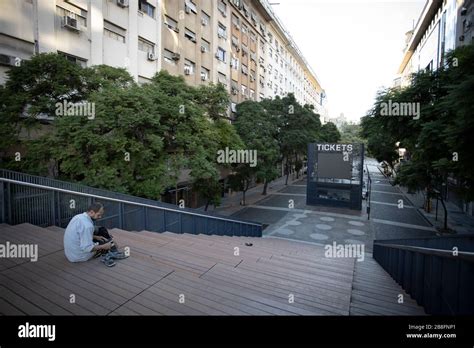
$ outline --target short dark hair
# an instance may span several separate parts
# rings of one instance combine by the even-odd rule
[[[100,211],[100,209],[105,208],[102,206],[104,205],[98,202],[94,202],[96,203],[93,203],[89,206],[87,211],[89,212],[90,211],[94,211],[96,213]]]

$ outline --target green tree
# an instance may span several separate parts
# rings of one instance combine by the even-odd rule
[[[340,141],[341,139],[341,135],[335,124],[331,123],[333,122],[328,122],[321,127],[320,140],[329,143],[336,143]]]

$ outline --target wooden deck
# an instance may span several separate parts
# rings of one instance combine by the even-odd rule
[[[115,267],[107,268],[97,259],[82,263],[71,264],[65,259],[63,248],[63,229],[52,227],[45,229],[27,224],[12,226],[2,224],[0,228],[0,244],[37,244],[39,248],[39,260],[31,263],[29,259],[0,259],[0,314],[7,315],[423,315],[424,311],[401,289],[379,265],[366,255],[366,262],[357,262],[353,259],[329,259],[324,257],[324,249],[319,246],[269,238],[255,238],[196,235],[179,235],[171,233],[129,232],[115,229],[111,231],[120,246],[129,246],[131,255],[128,259],[118,261]],[[397,304],[398,293],[404,295],[404,304]],[[239,248],[239,254],[235,255],[235,247]],[[248,241],[253,246],[245,246]]]

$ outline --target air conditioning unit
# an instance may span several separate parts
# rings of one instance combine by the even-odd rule
[[[240,52],[241,49],[238,47],[236,48],[236,52]]]
[[[206,47],[202,46],[201,47],[201,51],[202,53],[206,53],[207,51]]]
[[[234,25],[236,30],[239,31],[240,30],[240,26],[238,25]]]
[[[222,15],[225,19],[227,16],[226,12],[221,12]]]
[[[197,42],[195,38],[191,38],[190,41],[194,43],[196,43]]]
[[[233,95],[237,95],[238,94],[238,90],[234,88],[232,88],[231,92]]]
[[[253,82],[255,81],[255,78],[251,77],[250,76],[250,81]]]
[[[216,53],[215,56],[217,59],[220,59],[220,57],[219,53]]]
[[[129,0],[117,0],[117,5],[123,8],[128,7],[129,5]]]
[[[172,58],[174,60],[179,60],[180,58],[180,54],[178,53],[173,53]]]
[[[191,68],[187,66],[185,66],[184,71],[185,75],[190,75],[192,72],[192,68]]]
[[[207,80],[207,76],[205,74],[201,74],[201,79],[202,81],[206,81]]]
[[[70,15],[65,15],[67,16],[63,16],[62,22],[62,26],[71,30],[77,31],[81,30],[79,28],[77,19]]]
[[[208,23],[205,19],[201,19],[201,25],[206,26]]]
[[[147,56],[148,60],[153,61],[157,60],[157,56],[152,52],[148,52]]]
[[[465,23],[465,28],[468,29],[472,26],[472,22],[470,20],[466,20]]]
[[[14,56],[4,55],[6,54],[0,54],[0,65],[13,66],[21,66],[21,61],[23,61],[19,58]]]
[[[189,14],[191,13],[191,9],[187,6],[185,6],[185,11],[188,15]]]

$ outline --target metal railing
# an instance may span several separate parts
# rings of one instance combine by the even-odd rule
[[[157,232],[165,232],[218,235],[262,237],[262,224],[246,220],[230,218],[186,208],[178,208],[173,205],[152,200],[67,182],[0,169],[0,222],[14,225],[27,222],[44,227],[55,225],[61,227],[65,227],[74,215],[84,212],[90,204],[97,201],[103,203],[107,214],[97,223],[108,228],[118,228],[131,231],[138,231],[145,230]]]
[[[474,235],[456,235],[443,237],[432,237],[392,240],[378,240],[374,241],[373,257],[419,304],[423,306],[428,314],[443,315],[474,315]]]

